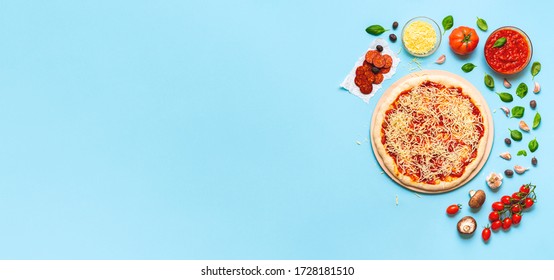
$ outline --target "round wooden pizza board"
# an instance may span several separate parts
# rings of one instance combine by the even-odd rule
[[[394,83],[385,91],[376,105],[372,118],[370,129],[370,140],[374,154],[381,167],[391,179],[400,185],[411,190],[422,193],[432,193],[432,194],[448,192],[456,189],[464,185],[473,179],[480,171],[487,161],[491,151],[494,137],[493,119],[488,105],[485,99],[479,94],[476,98],[483,106],[480,108],[484,115],[485,121],[487,121],[489,129],[488,130],[486,146],[484,154],[476,168],[472,172],[468,178],[455,187],[433,191],[424,190],[404,184],[393,175],[384,164],[382,159],[376,149],[371,133],[375,129],[375,119],[378,114],[383,113],[380,108],[383,106],[387,106],[388,104],[384,105],[385,97],[388,94],[395,88],[412,78],[428,75],[440,75],[450,77],[455,79],[471,90],[479,93],[481,92],[468,81],[457,75],[446,71],[438,70],[423,70],[417,72],[411,73],[401,78]]]

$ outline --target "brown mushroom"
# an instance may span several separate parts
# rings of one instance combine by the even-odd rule
[[[468,203],[469,207],[475,209],[480,208],[484,203],[486,199],[486,195],[484,191],[483,190],[479,190],[475,191],[471,190],[470,193],[470,199]]]
[[[465,235],[469,235],[473,234],[477,227],[477,225],[476,221],[473,217],[469,216],[464,216],[457,224],[457,229],[459,233]]]

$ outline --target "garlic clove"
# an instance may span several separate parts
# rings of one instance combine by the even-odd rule
[[[503,84],[505,88],[511,88],[511,84],[505,77]]]
[[[524,131],[529,132],[530,130],[529,126],[522,120],[519,123],[519,128]]]
[[[443,64],[445,62],[446,58],[446,57],[444,54],[440,56],[435,62],[437,64]]]
[[[511,158],[512,158],[510,153],[508,152],[503,152],[505,153],[501,153],[500,156],[502,158],[506,160],[511,160]]]
[[[501,107],[500,109],[504,112],[507,117],[509,117],[510,111],[510,109],[506,107]]]
[[[526,171],[530,169],[517,165],[514,166],[514,171],[518,174],[522,174],[526,172]]]
[[[539,83],[535,81],[534,84],[534,89],[533,91],[535,94],[540,92],[541,88]]]

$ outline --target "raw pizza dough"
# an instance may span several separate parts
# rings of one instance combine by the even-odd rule
[[[476,175],[488,157],[492,139],[492,121],[488,107],[485,101],[478,90],[468,82],[453,74],[443,71],[432,70],[430,71],[422,71],[401,79],[387,90],[380,100],[373,117],[371,134],[374,150],[381,165],[393,179],[404,186],[417,191],[432,193],[445,192],[459,187]],[[463,95],[467,96],[473,105],[479,109],[480,117],[474,116],[476,121],[474,126],[482,129],[482,136],[478,139],[473,139],[473,145],[460,145],[459,149],[450,151],[441,155],[437,154],[429,144],[418,137],[420,145],[416,143],[418,150],[409,150],[409,155],[405,153],[403,159],[405,164],[407,158],[426,158],[423,163],[418,164],[418,175],[427,174],[427,179],[414,176],[414,172],[405,172],[399,168],[397,160],[401,160],[399,155],[391,156],[389,150],[395,150],[388,145],[399,145],[398,141],[383,141],[384,135],[383,123],[387,117],[386,112],[390,109],[397,110],[391,106],[403,92],[411,90],[428,81],[434,83],[446,86],[446,88],[461,88]],[[442,133],[442,138],[449,138],[445,140],[433,140],[432,143],[441,143],[467,140],[450,133]],[[432,175],[438,171],[436,166],[441,166],[442,170],[456,170],[440,173],[442,176]],[[431,165],[430,162],[439,160],[453,165],[441,164]],[[398,121],[397,125],[406,125],[409,121]],[[463,160],[465,168],[461,169],[458,164]],[[472,122],[471,118],[464,118],[465,122]],[[441,110],[438,112],[451,111],[457,109],[457,107],[450,110]],[[454,96],[454,99],[469,100],[463,98]],[[444,158],[455,158],[447,162]],[[412,138],[413,134],[406,132],[404,136],[409,134]],[[400,131],[408,131],[404,130],[396,129]]]

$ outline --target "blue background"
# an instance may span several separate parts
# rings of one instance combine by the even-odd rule
[[[554,259],[554,246],[552,221],[554,190],[551,184],[553,140],[552,94],[553,40],[549,26],[551,3],[535,1],[466,1],[454,4],[424,1],[93,1],[1,1],[0,7],[0,259]],[[476,15],[488,20],[489,32],[476,31],[482,39],[475,54],[462,59],[453,55],[445,38],[436,54],[419,60],[424,69],[444,69],[463,76],[481,89],[493,112],[496,134],[491,156],[482,171],[468,185],[447,194],[418,196],[394,183],[381,170],[368,142],[370,118],[383,89],[367,104],[338,86],[375,37],[365,33],[364,28],[374,23],[389,26],[395,19],[402,24],[414,16],[425,15],[439,22],[448,14],[454,15],[455,26],[466,25],[476,28]],[[510,128],[517,128],[517,120],[506,118],[498,108],[504,104],[483,85],[483,73],[491,73],[482,56],[483,43],[492,30],[504,25],[520,26],[533,40],[534,60],[542,61],[543,69],[536,79],[544,90],[508,104],[528,107],[524,119],[531,124],[534,113],[526,104],[535,98],[544,123],[509,149],[502,143]],[[493,235],[488,245],[482,242],[479,231],[486,224],[491,202],[529,182],[537,184],[537,207],[526,213],[520,226]],[[525,174],[505,180],[499,192],[493,193],[485,186],[485,176],[492,171],[500,172],[516,164],[530,166],[530,160],[514,154],[537,136],[539,165]],[[467,202],[469,189],[485,189],[489,198],[481,211],[472,212],[466,207],[454,219],[443,214],[447,205]],[[480,228],[473,238],[460,238],[454,226],[463,215],[474,215]],[[409,73],[411,57],[403,50],[397,73],[384,86]],[[532,85],[529,71],[512,79],[512,94],[520,81]],[[467,75],[459,69],[464,62],[473,62],[478,67]],[[508,150],[515,156],[509,163],[499,158],[498,153]],[[432,63],[442,53],[448,57],[443,66]],[[495,76],[496,90],[503,90],[501,76]],[[395,51],[401,48],[400,40],[391,46]]]

